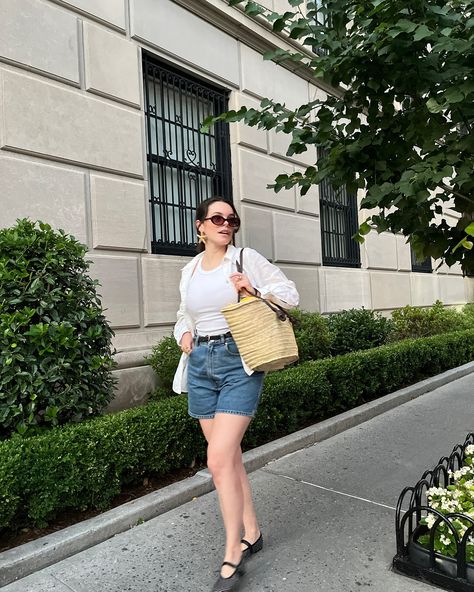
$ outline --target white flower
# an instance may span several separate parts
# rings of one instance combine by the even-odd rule
[[[436,521],[437,518],[438,517],[433,514],[430,513],[426,518],[426,522],[429,529],[431,529]]]
[[[473,455],[474,455],[474,445],[468,445],[465,450],[465,452],[466,456]]]
[[[440,538],[441,543],[447,546],[451,543],[451,541],[448,537],[441,533]]]

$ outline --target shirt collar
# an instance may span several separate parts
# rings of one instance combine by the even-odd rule
[[[227,248],[226,252],[224,256],[224,260],[227,260],[232,262],[235,260],[240,249],[237,248],[230,243]],[[186,264],[182,269],[183,270],[189,271],[193,270],[198,261],[204,256],[204,250]]]

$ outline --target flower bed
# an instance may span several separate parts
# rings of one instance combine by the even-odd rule
[[[405,574],[427,580],[448,590],[459,592],[474,592],[474,433],[469,433],[463,445],[455,446],[449,457],[443,457],[433,470],[426,471],[419,482],[413,487],[408,487],[403,490],[398,501],[396,518],[397,552],[393,562],[394,569]],[[408,510],[403,513],[404,503],[409,499]]]

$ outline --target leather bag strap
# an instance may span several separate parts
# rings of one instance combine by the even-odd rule
[[[266,304],[276,315],[279,320],[283,321],[287,319],[288,318],[293,324],[294,320],[288,312],[284,308],[279,305],[257,295],[248,294],[256,298],[257,298]],[[243,254],[244,248],[241,248],[239,258],[236,262],[237,271],[242,274],[244,273],[243,268]],[[238,303],[241,299],[241,294],[239,291],[238,296]]]

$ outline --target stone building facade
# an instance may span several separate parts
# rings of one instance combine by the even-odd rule
[[[350,230],[344,213],[335,213],[316,187],[304,198],[294,190],[275,194],[265,187],[280,173],[293,173],[316,161],[316,152],[287,157],[288,136],[234,124],[214,137],[200,137],[198,117],[216,110],[217,106],[257,106],[262,97],[276,98],[292,108],[330,90],[262,58],[262,53],[277,46],[288,48],[287,42],[222,0],[0,0],[0,227],[12,225],[19,216],[44,220],[71,233],[88,246],[93,275],[100,280],[103,303],[115,331],[121,396],[137,403],[154,382],[149,369],[143,366],[143,356],[164,335],[169,334],[177,310],[179,273],[191,254],[192,213],[197,201],[220,189],[232,197],[244,222],[236,244],[254,247],[277,264],[297,283],[303,309],[326,313],[352,307],[365,307],[386,311],[408,304],[419,306],[430,305],[438,298],[450,306],[473,300],[473,279],[463,278],[459,267],[443,267],[436,272],[414,271],[410,250],[402,236],[371,234],[349,262],[345,248]],[[287,9],[287,0],[260,0],[267,8]],[[326,249],[335,248],[332,258],[322,247],[324,231],[329,235]],[[353,223],[363,217],[352,203]],[[330,215],[324,220],[321,209],[324,205]]]

